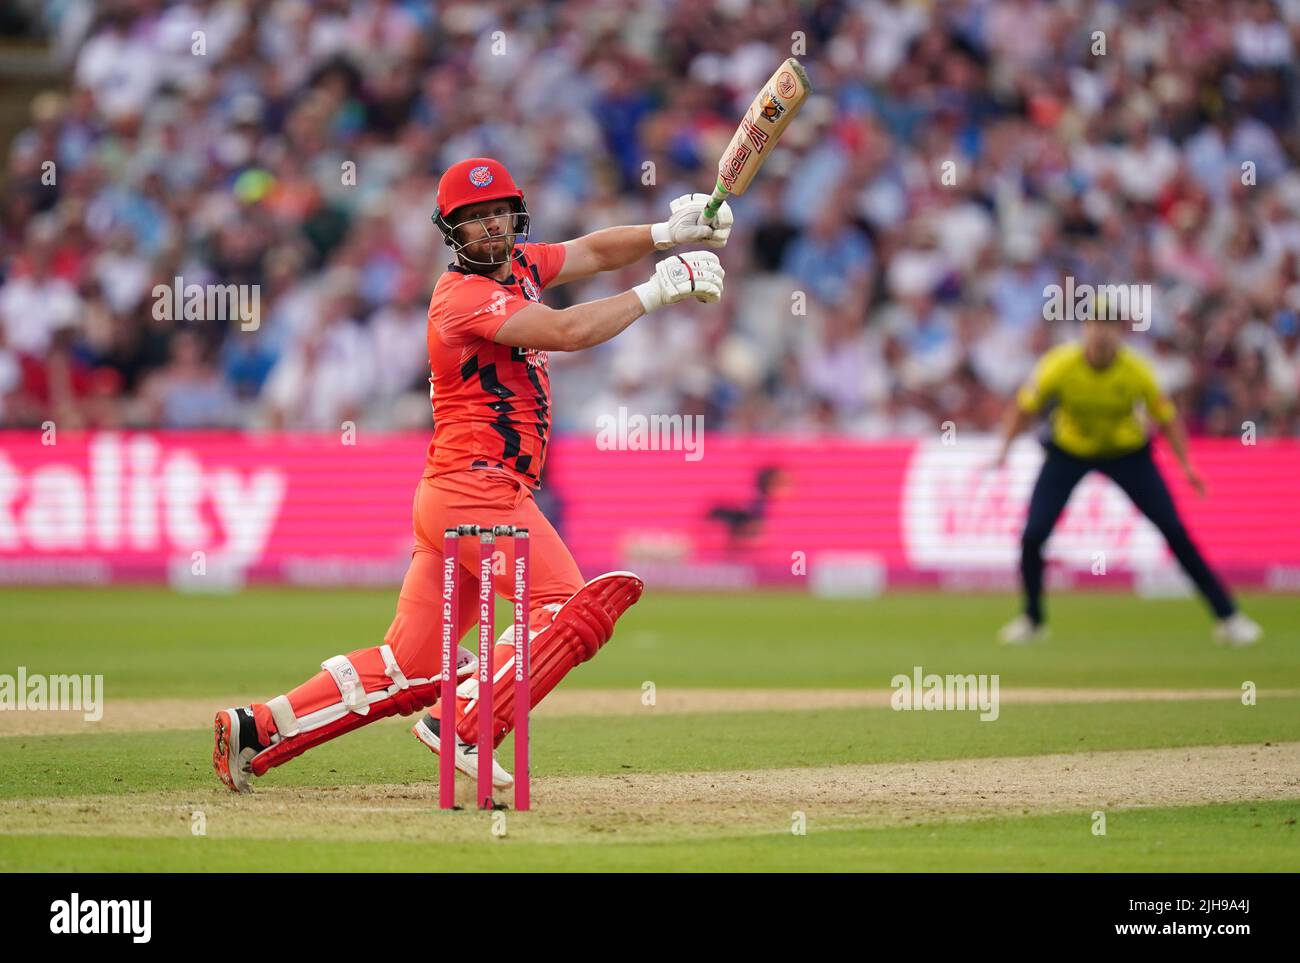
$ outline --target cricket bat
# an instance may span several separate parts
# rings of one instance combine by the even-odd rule
[[[703,221],[711,220],[728,196],[743,194],[795,115],[812,91],[805,71],[795,58],[788,58],[774,73],[756,95],[719,162],[716,186],[702,215]]]

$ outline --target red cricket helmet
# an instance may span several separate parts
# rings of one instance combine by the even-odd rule
[[[510,236],[511,248],[506,257],[507,262],[513,250],[514,239],[522,235],[526,242],[529,230],[529,218],[522,190],[517,186],[505,165],[495,159],[484,157],[472,157],[456,163],[446,170],[440,179],[437,194],[437,208],[431,217],[458,259],[470,268],[496,268],[506,261],[477,261],[462,253],[466,242],[456,240],[453,234],[455,223],[452,216],[456,210],[467,205],[484,201],[510,199],[515,210]]]
[[[446,220],[458,207],[483,201],[513,198],[522,203],[524,195],[515,183],[505,165],[495,159],[483,157],[473,157],[461,161],[449,167],[440,179],[437,194],[437,214]]]

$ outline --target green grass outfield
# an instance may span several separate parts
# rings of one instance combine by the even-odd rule
[[[1208,617],[1198,601],[1083,594],[1052,598],[1053,639],[1033,648],[999,649],[991,636],[1014,609],[1009,596],[921,594],[829,601],[785,593],[734,596],[649,593],[621,624],[615,640],[563,684],[571,709],[534,718],[535,809],[530,813],[436,812],[436,762],[403,731],[408,720],[386,720],[308,754],[260,780],[254,797],[235,797],[220,787],[210,769],[211,701],[238,693],[268,697],[298,684],[326,657],[379,641],[391,618],[394,591],[255,590],[232,596],[191,596],[150,589],[72,590],[0,590],[0,673],[103,673],[110,710],[134,700],[176,700],[181,721],[157,732],[105,727],[0,729],[0,870],[545,869],[745,870],[1300,870],[1300,772],[1283,773],[1300,741],[1300,603],[1292,596],[1247,596],[1242,605],[1266,627],[1265,641],[1251,650],[1228,650],[1210,643]],[[998,674],[1004,698],[997,721],[980,723],[977,712],[895,712],[882,703],[818,706],[818,690],[889,693],[890,678],[920,665],[925,672]],[[673,694],[706,689],[713,701],[671,712],[583,710],[582,694],[625,693],[633,705],[650,682],[666,707]],[[1099,701],[1078,701],[1055,690],[1112,690]],[[1249,681],[1260,690],[1256,706],[1232,695]],[[1093,834],[1095,811],[1106,813],[1106,835]],[[1029,690],[1051,690],[1038,702],[1012,698]],[[792,833],[792,819],[801,813],[807,832]]]

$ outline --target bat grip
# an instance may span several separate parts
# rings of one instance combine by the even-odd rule
[[[726,200],[728,193],[719,180],[716,184],[710,199],[703,212],[702,217],[704,221],[711,221],[716,215],[722,203]]]

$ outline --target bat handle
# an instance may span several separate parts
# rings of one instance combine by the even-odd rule
[[[713,193],[702,214],[703,221],[711,221],[716,215],[721,205],[727,198],[728,192],[719,179],[716,183]]]

